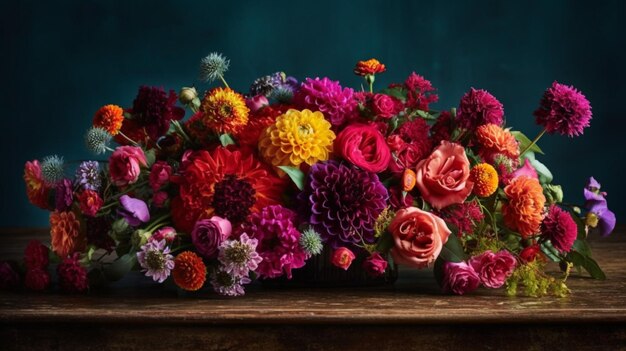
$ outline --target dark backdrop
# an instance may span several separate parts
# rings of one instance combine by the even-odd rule
[[[532,137],[539,131],[531,115],[545,89],[555,80],[579,87],[592,102],[594,116],[591,127],[580,138],[546,137],[540,144],[548,154],[540,159],[555,173],[555,182],[565,186],[567,202],[581,202],[586,176],[595,175],[609,193],[609,202],[620,220],[626,215],[624,178],[625,162],[624,114],[626,45],[625,1],[612,1],[335,1],[319,0],[297,3],[293,1],[223,1],[212,4],[207,1],[41,1],[17,0],[0,2],[2,37],[0,47],[2,138],[3,161],[0,183],[2,210],[0,226],[47,226],[47,214],[28,204],[21,178],[24,161],[56,153],[70,160],[89,158],[81,139],[96,109],[109,102],[129,107],[140,84],[156,85],[178,90],[180,86],[197,84],[198,60],[211,51],[219,51],[231,58],[231,70],[226,76],[233,87],[244,91],[255,77],[282,69],[295,77],[328,76],[356,88],[361,81],[351,73],[355,61],[375,57],[385,63],[389,70],[378,78],[377,86],[403,80],[413,69],[431,80],[439,90],[440,101],[434,108],[451,108],[471,86],[490,90],[504,105],[508,123]]]

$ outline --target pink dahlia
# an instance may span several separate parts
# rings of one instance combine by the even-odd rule
[[[297,230],[296,213],[286,208],[279,205],[274,205],[263,208],[260,212],[254,213],[249,217],[249,221],[241,225],[239,229],[239,235],[241,239],[245,233],[251,238],[258,240],[258,245],[256,251],[262,259],[258,264],[256,271],[261,278],[275,278],[285,274],[291,280],[291,270],[304,266],[307,255],[299,244],[301,233]],[[247,245],[253,243],[248,240]]]
[[[333,81],[326,77],[321,79],[319,78],[312,79],[308,78],[303,82],[300,88],[294,97],[294,102],[298,108],[322,112],[327,120],[329,120],[334,127],[339,127],[357,116],[356,110],[357,102],[354,98],[354,90],[350,88],[342,88],[338,81]]]
[[[374,243],[374,225],[377,218],[387,205],[388,192],[375,173],[369,172],[332,161],[313,164],[305,190],[301,195],[303,213],[307,213],[308,220],[322,236],[327,241],[335,247],[344,246],[344,244]]]
[[[548,133],[557,133],[570,136],[570,137],[579,135],[583,133],[584,128],[589,126],[592,115],[590,103],[582,93],[573,87],[562,84],[555,81],[550,88],[546,90],[540,102],[540,106],[534,113],[537,123],[545,128]]]
[[[457,113],[457,119],[459,127],[472,131],[481,125],[490,124],[502,125],[504,113],[503,106],[495,97],[485,90],[477,90],[472,88],[462,97]]]
[[[569,213],[555,205],[551,205],[548,212],[541,225],[541,231],[544,236],[551,241],[551,242],[556,249],[562,252],[569,252],[577,236],[578,229],[576,224]]]

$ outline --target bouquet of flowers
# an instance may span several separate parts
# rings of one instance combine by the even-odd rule
[[[537,157],[543,153],[536,143],[544,133],[577,136],[589,125],[592,114],[588,100],[575,88],[555,82],[545,92],[533,116],[544,129],[534,140],[505,126],[503,105],[488,91],[471,88],[461,99],[458,108],[436,111],[430,108],[439,98],[430,81],[417,74],[374,93],[375,78],[387,69],[376,59],[358,62],[353,72],[365,80],[360,89],[347,88],[328,78],[307,78],[300,82],[281,72],[257,78],[245,95],[230,88],[225,79],[230,61],[214,52],[201,60],[201,81],[220,84],[199,95],[195,87],[185,87],[177,93],[143,85],[128,108],[108,104],[96,111],[85,139],[87,148],[105,159],[78,162],[73,170],[57,155],[25,163],[24,177],[28,199],[36,206],[50,211],[50,247],[34,240],[27,246],[23,263],[3,262],[0,266],[1,287],[21,285],[31,290],[48,290],[52,280],[64,291],[83,292],[99,284],[119,279],[131,270],[139,270],[156,282],[172,281],[183,290],[195,291],[210,284],[217,293],[231,296],[244,295],[244,286],[255,279],[289,278],[312,257],[321,254],[338,270],[361,270],[371,277],[380,277],[397,265],[419,268],[431,267],[444,293],[464,294],[479,288],[506,288],[507,294],[564,296],[570,292],[565,284],[573,266],[601,280],[605,275],[594,260],[586,240],[590,227],[607,236],[615,226],[615,218],[597,181],[591,178],[584,189],[584,206],[563,203],[563,191]],[[562,273],[545,273],[550,261],[560,263]],[[51,278],[50,263],[56,266],[56,276]]]

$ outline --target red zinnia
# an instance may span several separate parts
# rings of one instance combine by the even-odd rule
[[[384,64],[381,63],[376,59],[373,58],[365,61],[359,61],[354,69],[354,73],[360,76],[373,75],[379,73],[385,72],[386,68]]]

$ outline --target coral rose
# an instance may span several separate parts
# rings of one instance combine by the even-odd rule
[[[512,254],[505,250],[495,253],[489,250],[488,250],[479,255],[472,257],[468,262],[477,273],[483,285],[489,288],[498,288],[503,286],[507,279],[513,272],[516,266],[516,260]]]
[[[361,169],[371,172],[377,173],[386,169],[391,157],[391,154],[384,137],[375,127],[361,124],[355,124],[347,127],[338,135],[335,144],[335,152]]]
[[[143,151],[140,147],[130,146],[119,146],[112,154],[109,161],[109,169],[111,180],[116,186],[124,186],[135,183],[138,179],[140,174],[141,168],[147,166],[147,162],[146,157]]]
[[[395,217],[390,224],[389,229],[393,237],[395,245],[391,252],[395,262],[399,264],[421,268],[431,264],[439,255],[451,232],[444,221],[431,213],[421,210],[415,207],[408,207],[397,212]]]
[[[503,218],[506,226],[518,232],[525,238],[539,232],[541,223],[543,218],[542,214],[544,206],[546,200],[541,186],[538,180],[525,176],[520,176],[510,181],[512,182],[503,189],[509,201],[504,203],[502,208]]]
[[[473,183],[469,180],[470,172],[469,161],[462,146],[458,144],[442,141],[439,147],[437,147],[429,157],[419,162],[416,168],[416,185],[424,199],[435,208],[439,210],[450,205],[463,203],[472,191]]]

